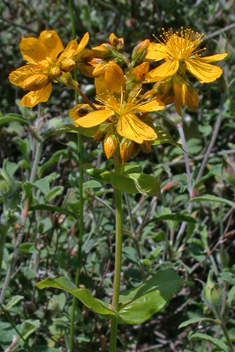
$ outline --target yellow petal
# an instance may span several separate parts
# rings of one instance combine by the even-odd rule
[[[90,106],[91,105],[85,104],[77,104],[75,107],[70,110],[69,115],[71,119],[76,120],[84,116],[85,116],[93,110]],[[103,107],[96,104],[94,104],[98,109]]]
[[[57,64],[61,62],[62,60],[67,59],[72,59],[77,48],[78,48],[78,44],[76,39],[70,41],[64,50],[60,55],[57,61]]]
[[[148,81],[159,80],[165,79],[166,78],[176,73],[179,67],[179,61],[177,60],[169,60],[167,61],[158,67],[152,70],[148,73]]]
[[[26,65],[21,67],[14,71],[9,75],[9,79],[12,84],[19,86],[23,83],[25,79],[36,73],[35,66],[36,65],[28,64]]]
[[[32,37],[25,38],[27,37],[23,37],[20,43],[20,50],[25,60],[31,63],[37,63],[38,61],[46,59],[48,55],[48,50],[45,44],[40,41],[36,38]]]
[[[222,70],[219,66],[213,65],[206,63],[201,60],[197,59],[191,59],[189,60],[185,60],[186,65],[189,72],[195,76],[201,83],[207,83],[215,81],[216,79],[220,77],[223,71]]]
[[[109,91],[105,82],[104,76],[100,76],[100,77],[95,78],[94,82],[95,84],[97,97],[101,99],[106,101],[110,95]]]
[[[98,77],[105,74],[106,68],[107,70],[108,63],[106,62],[102,62],[98,64],[97,64],[94,70],[93,71],[93,75],[94,77]]]
[[[64,47],[60,38],[58,34],[53,30],[45,30],[40,34],[39,38],[40,42],[41,42],[46,45],[46,46],[48,50],[48,54],[47,56],[55,60],[60,52],[64,50]]]
[[[122,70],[119,65],[115,64],[117,63],[113,61],[110,61],[105,72],[105,81],[107,86],[110,91],[115,93],[120,94],[124,91],[126,83],[126,78],[125,80],[124,74]]]
[[[74,56],[75,56],[83,50],[86,46],[89,40],[89,33],[87,32],[83,37],[80,42],[74,54]]]
[[[78,126],[80,126],[86,128],[93,127],[101,124],[106,121],[109,117],[113,115],[113,112],[110,110],[97,110],[88,114],[84,117],[77,119],[74,123]]]
[[[169,55],[166,50],[165,44],[150,43],[149,47],[148,48],[147,55],[145,56],[145,60],[153,61],[157,61],[168,58],[169,56]]]
[[[139,106],[135,109],[141,112],[150,112],[154,111],[163,110],[165,108],[165,104],[162,102],[156,99],[150,101],[145,104]]]
[[[25,79],[23,83],[21,84],[21,88],[28,90],[36,91],[41,89],[48,85],[49,81],[50,83],[50,79],[47,75],[43,74],[35,74]]]
[[[144,142],[144,140],[153,140],[157,138],[157,135],[155,131],[149,126],[145,123],[140,120],[136,115],[132,114],[128,114],[121,116],[119,119],[116,127],[117,131],[120,135],[140,144]]]
[[[224,52],[226,53],[217,54],[209,56],[204,57],[200,57],[200,61],[201,60],[204,62],[210,63],[211,62],[220,61],[227,57],[228,53]]]
[[[50,82],[46,87],[40,90],[36,91],[32,91],[25,95],[21,101],[20,104],[21,105],[29,107],[33,107],[39,103],[41,102],[45,102],[49,99],[52,89],[52,85]]]

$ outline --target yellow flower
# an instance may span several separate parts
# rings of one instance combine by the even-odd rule
[[[162,38],[163,42],[155,43],[150,43],[150,45],[145,60],[154,61],[165,60],[165,62],[158,67],[149,72],[148,78],[148,82],[152,82],[161,81],[173,75],[177,72],[184,75],[187,70],[193,75],[202,83],[207,83],[212,82],[221,76],[222,72],[221,68],[215,65],[211,65],[210,62],[223,60],[228,54],[226,53],[218,54],[210,56],[202,57],[200,53],[202,49],[196,49],[202,41],[203,35],[188,29],[185,30],[181,29],[180,35],[171,31],[167,32],[164,31]]]
[[[10,82],[22,88],[31,91],[24,96],[20,103],[22,106],[32,107],[41,102],[45,102],[49,99],[52,89],[52,80],[57,81],[60,76],[64,73],[69,72],[74,68],[75,64],[73,57],[83,50],[89,39],[89,35],[87,32],[82,39],[79,45],[76,40],[71,40],[65,49],[59,36],[54,30],[44,30],[40,35],[38,39],[33,37],[23,38],[20,44],[20,49],[24,59],[27,61],[26,65],[19,68],[11,73],[9,77]]]
[[[119,136],[125,137],[130,140],[140,144],[147,140],[153,140],[157,138],[157,134],[152,127],[143,121],[144,113],[164,109],[164,104],[156,99],[148,101],[143,101],[140,96],[141,87],[134,87],[127,95],[126,90],[126,79],[121,68],[113,61],[110,61],[106,70],[105,75],[95,79],[97,99],[101,104],[96,111],[90,112],[85,117],[76,116],[77,112],[77,107],[73,108],[70,113],[70,117],[73,119],[76,126],[80,126],[84,128],[89,128],[100,125],[106,122],[114,125]]]

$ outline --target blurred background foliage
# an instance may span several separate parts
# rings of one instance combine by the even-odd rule
[[[17,105],[25,92],[10,84],[8,77],[10,72],[24,64],[19,48],[20,39],[24,36],[38,36],[43,29],[55,29],[65,45],[72,39],[72,29],[67,1],[23,0],[1,0],[0,5],[0,83],[1,115],[18,113],[25,122],[14,120],[0,124],[0,212],[8,230],[0,229],[7,237],[0,280],[1,290],[22,222],[21,211],[25,205],[24,196],[29,199],[30,208],[24,229],[23,239],[9,286],[6,292],[4,311],[0,316],[0,350],[5,351],[13,342],[17,327],[33,350],[43,352],[67,351],[71,308],[71,297],[56,290],[37,291],[35,283],[48,276],[67,276],[75,280],[78,226],[77,219],[79,205],[78,182],[78,155],[75,135],[71,133],[51,134],[54,130],[69,121],[68,112],[75,104],[73,91],[62,89],[61,84],[54,84],[52,95],[48,102],[32,110]],[[191,214],[187,213],[189,198],[183,153],[179,148],[165,145],[156,147],[150,155],[140,153],[136,161],[146,172],[159,177],[164,190],[162,202],[153,198],[136,195],[124,198],[125,226],[129,231],[135,231],[141,254],[139,259],[132,241],[128,236],[124,236],[122,289],[133,287],[141,282],[141,264],[148,275],[161,269],[174,267],[181,276],[194,282],[194,287],[184,287],[163,311],[141,326],[119,326],[119,351],[185,351],[220,351],[212,344],[198,340],[188,342],[191,332],[205,332],[212,336],[222,337],[222,333],[212,324],[194,324],[178,329],[179,324],[188,319],[212,314],[201,298],[201,286],[195,279],[205,280],[211,268],[224,289],[225,296],[235,287],[234,212],[230,203],[196,202]],[[154,41],[153,34],[160,38],[163,28],[177,30],[188,27],[205,35],[206,55],[227,51],[229,55],[223,63],[224,77],[208,85],[195,84],[199,92],[200,106],[197,112],[185,111],[184,129],[186,137],[193,183],[209,143],[220,111],[221,90],[226,93],[223,107],[222,122],[216,142],[209,159],[204,177],[197,188],[200,195],[212,194],[230,201],[234,201],[235,101],[235,0],[206,1],[138,0],[127,1],[104,0],[74,1],[75,26],[78,41],[88,31],[90,35],[89,48],[107,41],[111,31],[125,39],[124,51],[130,58],[133,47],[140,41],[147,38]],[[86,176],[84,188],[85,208],[85,231],[83,253],[82,285],[87,288],[97,297],[109,303],[112,291],[114,249],[113,245],[114,217],[113,212],[112,187],[102,185]],[[107,322],[97,317],[79,303],[76,312],[75,346],[74,351],[106,351],[108,337]],[[112,160],[106,161],[100,146],[84,136],[84,161],[92,163],[97,167],[112,167]],[[174,107],[168,107],[163,114],[153,114],[159,124],[168,130],[175,139],[180,142],[178,131],[175,126],[176,114]],[[29,177],[38,141],[35,137],[34,130],[44,141],[37,180],[30,184]],[[79,76],[80,87],[90,98],[94,99],[93,79]],[[178,236],[183,217],[170,218],[169,213],[179,213],[191,216],[197,223],[191,220],[182,236]],[[235,321],[231,298],[231,309],[227,316],[230,334],[234,342]],[[24,351],[29,349],[21,338],[9,350]],[[129,225],[131,216],[135,230]],[[132,216],[128,208],[129,202],[132,209]]]

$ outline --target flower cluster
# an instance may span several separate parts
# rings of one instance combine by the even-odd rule
[[[229,54],[225,53],[202,57],[201,54],[202,49],[197,49],[203,39],[203,34],[196,33],[189,28],[184,31],[181,27],[181,33],[171,31],[163,33],[162,42],[156,43],[150,43],[148,51],[145,60],[157,62],[162,60],[166,61],[149,72],[146,82],[158,82],[153,88],[152,93],[163,100],[167,104],[175,103],[176,110],[181,117],[182,115],[180,107],[188,106],[189,109],[193,111],[197,110],[199,103],[198,95],[195,89],[189,81],[187,75],[187,71],[197,78],[200,83],[209,83],[214,81],[222,75],[222,69],[218,66],[209,63],[222,60]]]
[[[188,79],[188,73],[192,74],[202,83],[214,82],[222,73],[222,68],[210,63],[226,58],[227,53],[219,54],[205,57],[201,57],[201,51],[198,47],[204,36],[189,29],[181,29],[181,33],[171,31],[163,33],[162,42],[154,43],[147,39],[137,44],[132,53],[131,62],[122,52],[124,45],[124,38],[118,38],[113,32],[109,37],[108,42],[89,49],[85,48],[89,40],[89,33],[85,34],[80,43],[75,40],[70,41],[65,49],[57,33],[53,30],[46,30],[41,33],[38,39],[33,37],[23,38],[20,44],[20,50],[27,64],[12,72],[9,77],[10,81],[24,89],[30,91],[23,98],[20,104],[25,106],[32,107],[49,99],[52,89],[52,82],[61,82],[79,91],[78,82],[74,81],[70,73],[75,67],[85,76],[94,77],[97,104],[91,103],[87,97],[85,104],[78,104],[70,111],[70,115],[76,127],[83,129],[92,129],[94,141],[102,141],[104,152],[108,158],[112,158],[117,149],[121,166],[132,156],[136,156],[141,149],[147,152],[151,151],[151,142],[158,138],[155,126],[149,113],[164,109],[165,105],[174,103],[178,114],[182,116],[181,107],[187,106],[190,110],[194,111],[198,108],[199,100],[197,92]],[[149,71],[150,63],[165,60],[159,66]],[[147,83],[154,83],[153,87],[143,93],[143,86]]]

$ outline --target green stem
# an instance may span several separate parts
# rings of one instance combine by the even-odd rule
[[[7,231],[10,226],[8,225],[2,225],[0,224],[1,235],[0,242],[0,274],[1,276],[1,271],[3,258],[4,252],[5,243]]]
[[[80,276],[82,261],[82,249],[83,227],[84,220],[83,217],[83,170],[82,147],[82,137],[79,133],[77,143],[78,147],[79,165],[79,197],[80,201],[79,212],[80,217],[79,220],[79,232],[78,245],[77,264],[77,268],[75,280],[75,285],[79,287]],[[75,313],[77,300],[76,297],[73,297],[72,307],[71,320],[70,330],[69,345],[69,351],[72,352],[73,348],[74,335]],[[69,5],[70,15],[72,27],[72,33],[74,39],[76,36],[75,25],[73,11],[73,0],[69,0]],[[75,97],[76,105],[78,102],[78,96],[77,92],[82,95],[84,99],[83,94],[80,89],[77,83],[76,85],[79,89],[75,89]],[[74,72],[74,76],[76,82],[77,80],[77,72],[75,67]]]
[[[216,315],[221,324],[221,329],[222,327],[223,332],[228,344],[229,348],[231,352],[235,352],[234,349],[233,345],[228,333],[224,320],[222,316],[218,307],[214,308],[215,315]]]
[[[115,189],[115,199],[116,221],[116,233],[115,240],[116,244],[115,249],[115,264],[114,281],[114,285],[112,305],[112,309],[118,313],[119,308],[119,304],[120,282],[121,271],[122,251],[122,191]],[[117,330],[117,325],[118,325],[116,317],[112,317],[111,322],[110,343],[109,348],[109,352],[116,352]],[[120,174],[120,166],[118,161],[118,157],[117,155],[116,164],[116,173]]]

